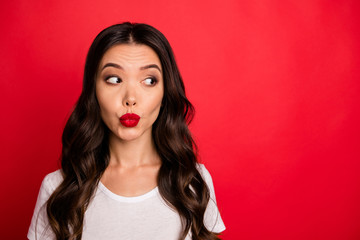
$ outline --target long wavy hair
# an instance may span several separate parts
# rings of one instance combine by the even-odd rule
[[[95,81],[100,61],[107,50],[115,45],[135,43],[147,45],[155,51],[160,59],[163,71],[164,87],[164,94],[159,115],[152,127],[152,136],[158,153],[162,161],[157,180],[159,192],[167,204],[178,212],[182,223],[182,231],[178,239],[184,240],[190,229],[194,240],[214,240],[219,239],[216,234],[209,231],[204,225],[204,215],[209,199],[209,189],[197,169],[196,146],[191,136],[188,126],[193,117],[194,111],[193,107],[186,97],[184,85],[177,66],[172,49],[163,34],[156,29],[146,24],[135,24],[128,22],[108,27],[98,34],[91,46],[87,55],[84,73],[82,92],[65,126],[62,137],[61,167],[64,180],[51,195],[47,202],[46,208],[50,227],[58,240],[80,240],[82,236],[84,214],[95,192],[101,177],[109,163],[109,130],[101,119],[100,110],[95,91]]]

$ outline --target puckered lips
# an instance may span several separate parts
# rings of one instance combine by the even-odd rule
[[[136,115],[138,114],[131,113],[127,113],[123,115],[120,118],[120,122],[123,126],[128,127],[135,127],[138,123],[140,119],[140,116]]]

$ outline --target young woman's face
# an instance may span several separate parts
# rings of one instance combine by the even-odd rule
[[[158,117],[164,92],[164,87],[161,63],[156,53],[149,47],[145,45],[133,44],[122,44],[111,47],[104,55],[99,65],[96,80],[96,94],[99,104],[102,118],[104,122],[113,134],[121,140],[130,141],[145,135],[151,136],[152,125]]]

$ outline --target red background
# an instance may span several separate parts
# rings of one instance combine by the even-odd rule
[[[196,108],[197,114],[191,128],[199,146],[201,159],[213,175],[219,208],[227,228],[223,236],[224,240],[241,239],[249,240],[272,239],[302,239],[351,240],[360,239],[360,180],[359,119],[360,62],[359,1],[282,1],[278,0],[182,1],[84,1],[31,1],[20,0],[3,2],[0,11],[1,30],[0,87],[1,116],[0,120],[1,198],[0,239],[25,239],[41,181],[45,174],[58,168],[62,130],[71,109],[81,91],[82,75],[86,53],[93,39],[99,31],[110,25],[124,21],[145,22],[154,26],[164,33],[172,45],[191,100]]]

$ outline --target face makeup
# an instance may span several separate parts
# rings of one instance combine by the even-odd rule
[[[132,113],[128,113],[123,115],[120,117],[120,123],[125,127],[135,127],[138,123],[140,119],[140,118],[141,117],[136,114]]]
[[[96,95],[100,108],[101,118],[110,131],[109,134],[124,141],[131,141],[137,139],[146,139],[152,137],[152,127],[159,114],[164,93],[164,82],[162,74],[161,63],[156,53],[149,47],[145,45],[134,44],[120,44],[112,47],[105,53],[99,65],[96,81]]]

